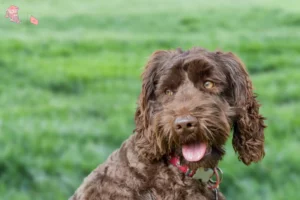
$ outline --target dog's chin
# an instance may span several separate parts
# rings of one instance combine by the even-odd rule
[[[185,163],[191,170],[195,170],[199,168],[213,168],[217,166],[220,159],[220,158],[213,157],[212,155],[206,155],[204,158],[199,161],[195,162],[191,162],[184,160],[183,163]]]

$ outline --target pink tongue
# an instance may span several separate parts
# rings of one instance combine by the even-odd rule
[[[204,156],[207,148],[207,144],[206,143],[202,143],[198,142],[200,143],[191,144],[187,145],[183,145],[182,148],[182,152],[185,159],[190,162],[196,162],[202,159]]]

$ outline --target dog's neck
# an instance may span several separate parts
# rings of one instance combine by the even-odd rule
[[[169,155],[167,159],[169,163],[179,169],[179,171],[186,175],[186,176],[191,177],[200,181],[204,183],[207,183],[209,188],[212,189],[218,188],[218,187],[221,182],[222,177],[220,177],[219,173],[219,171],[222,176],[222,171],[218,168],[217,167],[212,169],[208,168],[203,168],[201,167],[193,170],[188,167],[189,166],[185,164],[181,164],[180,159],[180,157],[175,155]],[[216,177],[216,181],[212,181],[212,179],[211,179],[214,174]]]

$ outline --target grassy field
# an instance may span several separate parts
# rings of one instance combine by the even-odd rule
[[[155,50],[181,47],[187,49],[193,46],[201,46],[210,50],[220,49],[234,52],[244,60],[252,77],[260,101],[263,105],[262,112],[267,118],[266,141],[266,158],[260,163],[247,167],[238,161],[229,141],[226,146],[227,154],[220,165],[225,174],[221,189],[229,199],[262,200],[291,200],[300,198],[300,158],[299,154],[300,132],[300,6],[299,0],[276,1],[272,0],[248,1],[230,0],[226,1],[168,0],[160,1],[122,0],[104,1],[99,0],[81,1],[62,0],[42,1],[34,0],[20,1],[2,0],[0,4],[0,196],[1,200],[60,200],[67,199],[79,185],[85,176],[100,163],[130,135],[134,127],[133,118],[141,83],[139,76],[148,57]],[[4,17],[6,9],[12,4],[18,5],[21,24],[12,23]],[[35,26],[29,23],[30,14],[39,19],[39,25]]]

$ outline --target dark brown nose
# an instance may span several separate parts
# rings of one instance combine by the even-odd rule
[[[180,116],[175,119],[174,124],[174,130],[179,134],[188,134],[194,132],[197,127],[198,127],[198,123],[197,118],[196,118],[192,116],[189,115],[185,116]]]

